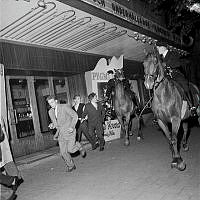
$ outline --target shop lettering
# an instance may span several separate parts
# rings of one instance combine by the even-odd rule
[[[118,122],[114,123],[108,122],[107,124],[108,130],[113,129],[120,128],[120,123]]]
[[[101,9],[105,11],[115,15],[130,22],[156,34],[160,36],[162,36],[166,38],[181,44],[181,38],[177,35],[172,33],[168,30],[161,26],[138,14],[130,9],[118,3],[113,0],[80,0],[85,2]]]
[[[103,0],[93,0],[94,3],[96,3],[101,6],[105,7],[105,1]]]
[[[106,80],[107,82],[107,74],[102,72],[92,72],[92,80]]]
[[[105,133],[104,136],[109,137],[115,135],[114,131],[109,131]]]

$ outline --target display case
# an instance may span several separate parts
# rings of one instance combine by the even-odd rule
[[[16,125],[17,134],[17,138],[23,138],[29,136],[35,135],[33,123],[32,114],[29,97],[27,84],[27,80],[23,79],[10,79],[10,84],[13,108],[13,112],[14,118],[12,121],[12,123]]]

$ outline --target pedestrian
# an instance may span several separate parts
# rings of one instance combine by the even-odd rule
[[[88,97],[89,101],[90,102],[85,105],[84,113],[83,111],[82,119],[84,119],[87,115],[88,117],[88,127],[89,135],[91,136],[92,140],[92,144],[93,148],[96,148],[97,146],[97,141],[99,142],[100,150],[101,151],[105,150],[104,149],[105,142],[104,137],[103,122],[104,124],[105,111],[102,105],[98,102],[97,101],[97,96],[95,93],[91,93]]]
[[[81,99],[80,95],[75,95],[73,99],[74,103],[74,106],[73,104],[72,109],[76,112],[78,116],[78,120],[75,127],[76,129],[76,139],[79,143],[81,140],[81,133],[82,132],[78,131],[81,123],[81,119],[84,107],[85,107],[85,104],[83,103],[81,103]]]
[[[1,155],[0,166],[1,170],[4,170],[7,176],[8,175],[12,177],[15,177],[15,185],[12,187],[14,187],[16,191],[17,189],[24,181],[22,177],[21,173],[17,167],[15,162],[14,162],[10,147],[10,145],[8,139],[8,134],[6,128],[5,123],[3,119],[2,117],[1,120],[0,127],[1,131],[1,134],[2,132],[4,136],[4,140],[0,143]]]
[[[13,176],[6,175],[2,173],[1,168],[0,171],[0,185],[1,183],[0,188],[1,186],[0,192],[1,190],[0,195],[0,199],[11,200],[13,200],[17,198],[17,195],[15,193],[17,189],[17,177],[11,177]],[[2,127],[0,127],[1,131],[0,129],[0,144],[4,141],[5,137],[4,132],[3,133]],[[2,156],[1,147],[0,150],[0,162],[2,162]]]
[[[75,126],[77,122],[78,118],[78,116],[76,113],[69,105],[65,104],[59,104],[55,96],[52,95],[47,97],[47,101],[49,104],[51,108],[49,111],[49,115],[52,122],[52,123],[49,124],[49,128],[52,129],[56,128],[57,130],[54,136],[54,140],[58,140],[61,156],[65,162],[66,166],[66,172],[70,172],[76,169],[76,167],[70,153],[74,153],[78,151],[79,151],[83,158],[84,157],[86,156],[86,152],[79,142],[76,142],[76,131]]]

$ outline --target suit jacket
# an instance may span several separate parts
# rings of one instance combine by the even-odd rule
[[[99,103],[97,103],[97,109],[94,107],[92,103],[87,103],[85,106],[85,108],[82,116],[83,120],[86,116],[87,114],[88,118],[88,123],[89,125],[93,124],[91,125],[96,125],[98,122],[103,123],[104,121],[105,114],[105,110],[101,104]]]
[[[163,60],[166,64],[166,66],[167,66],[173,69],[175,68],[179,68],[181,65],[180,57],[177,53],[169,51],[168,51],[166,55]]]
[[[78,118],[81,118],[82,117],[83,109],[83,107],[86,105],[84,103],[80,103],[77,110],[75,110],[75,106],[72,107],[73,110],[78,114]]]
[[[78,116],[77,114],[69,105],[65,104],[57,104],[57,117],[56,119],[55,110],[51,108],[49,111],[49,115],[51,119],[52,122],[57,129],[57,130],[59,133],[59,139],[66,139],[66,138],[71,136],[72,134],[75,135],[75,126],[77,122],[78,118]],[[73,128],[74,129],[73,133],[71,133],[67,131],[69,128]]]

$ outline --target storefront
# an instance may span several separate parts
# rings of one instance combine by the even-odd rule
[[[126,5],[122,6],[115,1],[109,1],[71,0],[67,1],[61,0],[55,0],[51,2],[35,0],[29,1],[24,0],[20,1],[7,0],[2,5],[2,14],[3,18],[0,33],[2,38],[0,42],[1,48],[1,57],[0,62],[5,68],[9,126],[11,138],[11,143],[14,156],[20,156],[48,148],[55,145],[48,127],[49,120],[48,115],[48,106],[45,100],[49,94],[55,94],[61,102],[71,103],[74,95],[79,94],[85,103],[87,100],[87,96],[90,92],[95,91],[101,99],[104,91],[104,86],[107,81],[105,70],[101,71],[93,71],[96,65],[101,58],[105,58],[107,63],[115,55],[117,59],[124,54],[123,65],[126,75],[132,82],[133,88],[136,92],[142,105],[146,104],[146,99],[142,81],[142,60],[145,56],[144,49],[148,50],[152,50],[152,44],[158,40],[164,38],[171,45],[176,44],[180,46],[179,39],[170,34],[164,29],[147,19],[128,9]],[[112,129],[120,128],[118,123],[107,124],[107,135],[112,135]],[[88,85],[88,81],[93,80],[99,83],[92,87]],[[88,74],[92,75],[92,79],[88,79]],[[138,74],[131,78],[130,74]],[[122,13],[128,13],[128,18]],[[103,5],[96,5],[100,2]],[[99,86],[100,90],[96,90]]]

